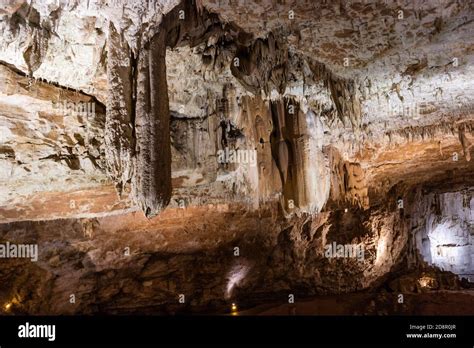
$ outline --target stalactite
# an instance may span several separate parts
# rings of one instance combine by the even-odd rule
[[[108,80],[109,84],[106,135],[108,172],[121,193],[131,181],[132,197],[148,218],[158,215],[169,203],[171,196],[171,159],[170,116],[166,70],[166,46],[174,46],[187,39],[190,45],[196,45],[213,32],[217,17],[210,15],[206,12],[198,14],[194,2],[185,1],[165,16],[156,33],[155,28],[148,30],[143,36],[144,42],[138,51],[138,62],[133,64],[131,50],[126,41],[115,29],[111,22],[108,43]],[[184,11],[187,20],[180,19],[180,11]]]
[[[107,62],[108,94],[106,118],[105,133],[107,171],[116,184],[117,188],[120,194],[128,183],[129,183],[133,173],[133,166],[134,144],[132,118],[132,77],[131,52],[127,43],[120,34],[116,30],[112,22],[110,24],[109,35],[107,42],[108,57]]]
[[[169,203],[171,196],[171,163],[170,130],[169,124],[170,120],[168,94],[166,76],[166,57],[165,32],[161,30],[139,53],[137,76],[137,93],[135,127],[136,139],[136,161],[135,174],[133,182],[133,192],[135,199],[148,218],[155,216]]]
[[[230,68],[232,73],[240,82],[244,87],[256,95],[263,89],[268,96],[273,89],[283,94],[287,84],[287,79],[288,49],[284,44],[275,40],[271,33],[267,39],[258,39],[251,45],[247,47],[238,47],[236,56],[233,61]]]

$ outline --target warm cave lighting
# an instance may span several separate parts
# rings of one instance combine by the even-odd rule
[[[346,207],[344,210],[344,213],[347,213],[348,211],[348,209]]]
[[[9,302],[5,304],[4,307],[5,311],[9,311],[11,309],[12,305],[12,304],[13,303]]]
[[[231,308],[231,313],[232,315],[236,315],[238,314],[237,311],[238,309],[236,304],[234,303],[232,303]]]
[[[433,288],[435,281],[435,279],[431,277],[425,276],[421,277],[420,277],[418,281],[419,285],[423,288]]]

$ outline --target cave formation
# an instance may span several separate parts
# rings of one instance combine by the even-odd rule
[[[95,0],[43,1],[9,0],[0,5],[0,245],[0,303],[3,314],[129,314],[228,313],[233,302],[247,314],[474,314],[474,163],[471,158],[474,136],[474,9],[470,1],[458,0],[440,6],[434,1],[290,1],[144,0],[135,2]],[[11,256],[5,250],[9,244],[38,246],[38,259]]]

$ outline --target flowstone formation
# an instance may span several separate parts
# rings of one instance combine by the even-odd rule
[[[472,286],[473,261],[474,107],[474,5],[466,0],[439,3],[431,1],[279,1],[149,0],[145,1],[9,0],[0,4],[0,243],[38,245],[38,259],[0,257],[0,302],[11,303],[5,313],[37,314],[222,312],[234,300],[247,307],[296,298],[359,292],[423,296],[430,291],[455,291]],[[361,305],[357,311],[378,312],[370,306]],[[462,295],[472,300],[471,291]]]

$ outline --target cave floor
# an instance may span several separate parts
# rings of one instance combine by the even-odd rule
[[[367,292],[332,295],[325,295],[299,300],[295,300],[295,304],[280,304],[276,303],[257,306],[237,313],[239,315],[260,315],[264,316],[271,315],[474,315],[474,290],[444,291],[445,290],[408,294],[403,295],[403,303],[399,303],[398,294],[385,292],[372,293]]]

